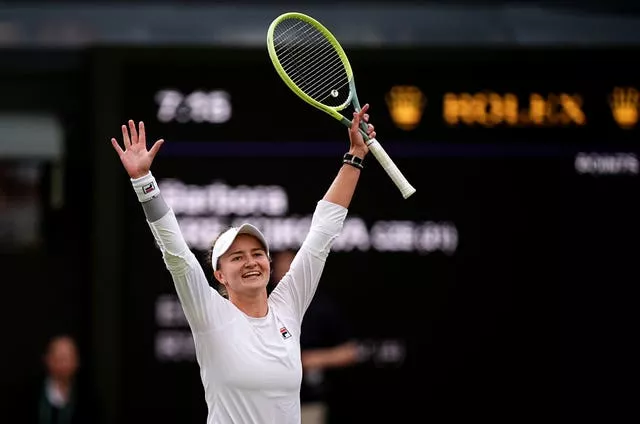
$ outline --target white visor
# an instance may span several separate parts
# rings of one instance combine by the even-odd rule
[[[257,238],[265,248],[267,256],[269,256],[269,249],[268,244],[263,234],[254,226],[248,223],[244,223],[238,227],[232,227],[219,236],[212,249],[211,260],[212,266],[214,271],[217,270],[219,258],[228,250],[236,238],[240,234],[247,234]]]

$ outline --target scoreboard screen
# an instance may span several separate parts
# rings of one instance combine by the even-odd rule
[[[392,143],[409,142],[421,145],[442,143],[459,145],[500,144],[506,148],[524,143],[543,148],[568,146],[602,148],[637,147],[640,68],[631,50],[579,50],[557,49],[519,50],[416,49],[364,50],[355,49],[349,53],[361,102],[370,102],[372,119],[382,142]],[[126,59],[126,106],[160,135],[174,141],[325,141],[342,139],[345,131],[329,116],[305,103],[291,92],[279,78],[265,50],[228,51],[183,49],[139,52]]]
[[[637,275],[638,204],[638,97],[640,66],[628,50],[484,50],[478,49],[356,49],[349,52],[361,102],[371,104],[370,115],[381,142],[418,192],[405,201],[373,157],[368,157],[343,232],[330,254],[320,286],[335,302],[366,355],[359,365],[327,374],[332,383],[331,406],[336,423],[411,418],[416,413],[434,422],[445,416],[466,419],[514,409],[513,417],[577,406],[579,400],[603,400],[611,386],[607,376],[594,372],[588,382],[580,373],[594,361],[615,365],[616,336],[630,330],[630,276]],[[348,147],[347,131],[341,124],[297,98],[281,81],[263,49],[242,50],[173,48],[110,51],[119,120],[145,120],[149,139],[167,140],[152,167],[162,192],[175,211],[184,236],[205,267],[206,250],[217,233],[228,225],[249,220],[265,232],[275,252],[300,248],[316,203],[328,188]],[[203,423],[207,413],[192,341],[172,284],[133,192],[123,204],[127,218],[123,304],[125,376],[122,399],[125,417],[144,412],[149,422]],[[537,393],[541,386],[551,402],[541,402]]]

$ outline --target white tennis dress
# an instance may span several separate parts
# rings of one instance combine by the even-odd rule
[[[302,374],[300,351],[300,332],[302,318],[313,297],[332,243],[341,231],[348,209],[321,199],[317,205],[308,235],[292,263],[289,271],[277,285],[268,300],[268,312],[265,317],[255,318],[246,315],[211,287],[200,264],[185,242],[174,214],[171,210],[158,220],[149,224],[163,255],[165,263],[172,276],[180,300],[194,337],[196,353],[208,408],[207,424],[300,424],[300,401],[299,396]]]

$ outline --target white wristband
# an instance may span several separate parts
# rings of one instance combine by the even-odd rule
[[[153,175],[149,171],[149,173],[139,178],[135,179],[132,178],[131,180],[133,187],[140,202],[146,202],[159,195],[160,190]]]

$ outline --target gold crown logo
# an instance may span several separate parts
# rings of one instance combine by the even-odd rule
[[[639,117],[639,113],[638,109],[639,103],[639,94],[637,89],[632,87],[625,88],[615,87],[610,97],[610,105],[614,119],[621,128],[629,129],[637,124]]]
[[[415,86],[393,86],[386,96],[387,105],[392,119],[396,126],[404,130],[411,130],[418,126],[422,118],[422,114],[426,103],[426,98],[420,89]]]

